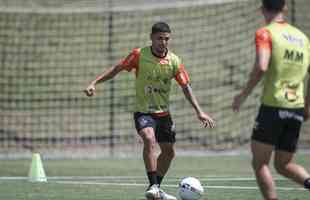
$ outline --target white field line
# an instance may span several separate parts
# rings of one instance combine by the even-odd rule
[[[118,183],[104,182],[82,181],[85,180],[104,180],[108,181],[112,179],[115,180],[129,180],[146,179],[142,176],[56,176],[54,177],[48,177],[48,182],[53,183],[63,184],[84,185],[100,185],[119,186],[123,186],[144,187],[147,185],[144,183]],[[239,178],[229,177],[221,177],[217,178],[213,176],[209,178],[205,177],[200,178],[201,181],[215,182],[218,181],[255,181],[255,177],[243,177]],[[253,186],[254,187],[240,186],[229,186],[217,185],[211,186],[204,186],[205,189],[224,189],[247,190],[258,190],[258,188]],[[277,190],[288,191],[303,191],[306,189],[294,187],[277,187]],[[29,177],[0,177],[0,181],[15,180],[27,180]],[[164,187],[169,187],[176,188],[179,186],[175,184],[165,184]],[[180,178],[173,177],[168,180],[180,180]],[[287,180],[280,177],[279,178],[275,178],[275,180]]]
[[[117,183],[99,182],[86,182],[68,181],[55,181],[51,183],[65,184],[82,185],[99,185],[118,186],[138,186],[145,187],[146,185],[147,184],[129,183]],[[204,186],[205,189],[224,189],[247,190],[258,190],[258,187],[254,187],[238,186]],[[288,191],[303,191],[306,189],[294,187],[277,187],[277,190]],[[162,186],[166,187],[177,188],[178,186],[179,185],[177,185],[166,184]]]
[[[118,183],[104,182],[82,181],[85,180],[107,180],[107,181],[111,179],[116,180],[128,180],[145,179],[145,177],[139,176],[56,176],[52,177],[47,177],[48,181],[52,183],[64,184],[83,185],[103,185],[118,186],[122,186],[145,187],[146,184],[142,183]],[[222,181],[255,181],[255,178],[251,177],[247,177],[237,178],[230,177],[224,178],[226,177],[216,178],[214,177],[210,178],[204,177],[199,179],[202,181],[207,181],[211,182]],[[206,189],[225,189],[246,190],[258,190],[258,187],[234,186],[212,185],[203,187]],[[277,187],[277,190],[290,191],[304,191],[304,188],[290,187]],[[18,177],[0,177],[0,181],[15,180],[26,180],[29,178],[20,176]],[[179,186],[175,184],[167,184],[163,187],[169,187],[176,188]],[[275,180],[286,180],[283,178],[275,178]],[[181,180],[178,178],[169,178],[169,180],[173,179]]]
[[[48,180],[142,180],[146,179],[145,176],[55,176],[51,177],[47,177]],[[214,182],[219,181],[255,181],[255,177],[219,177],[212,176],[208,177],[203,177],[199,178],[200,181],[204,181],[208,182],[210,181]],[[27,177],[0,177],[0,181],[3,180],[25,180],[29,178]],[[169,181],[170,180],[180,180],[183,178],[181,177],[167,177]],[[284,180],[288,180],[286,179],[281,177],[277,177],[273,180],[279,181]]]

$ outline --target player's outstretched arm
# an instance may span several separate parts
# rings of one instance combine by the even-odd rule
[[[191,88],[189,84],[185,84],[187,85],[182,86],[182,89],[185,96],[187,100],[188,100],[195,110],[198,118],[204,125],[205,127],[214,128],[215,126],[215,122],[207,113],[203,112],[196,98],[193,93]]]
[[[121,64],[120,64],[113,66],[109,68],[97,77],[92,81],[91,82],[84,91],[87,96],[91,96],[95,95],[96,87],[97,84],[113,78],[115,76],[121,71],[122,71],[123,67]]]
[[[234,97],[233,101],[232,106],[233,111],[237,112],[239,111],[241,106],[245,101],[262,78],[264,73],[268,70],[269,60],[270,62],[271,53],[269,50],[261,49],[256,53],[256,60],[248,81],[242,91]]]
[[[234,97],[233,101],[232,106],[233,111],[237,112],[239,111],[241,106],[245,101],[255,87],[261,79],[263,74],[263,71],[259,69],[256,64],[255,65],[250,75],[250,77],[247,83],[242,91]]]
[[[245,101],[257,84],[258,84],[262,77],[264,73],[268,70],[269,64],[271,57],[272,46],[271,43],[271,36],[268,31],[264,28],[260,28],[262,29],[257,30],[255,35],[256,55],[255,63],[251,73],[248,81],[242,91],[234,97],[233,101],[232,106],[233,111],[237,112],[239,111],[241,106]]]

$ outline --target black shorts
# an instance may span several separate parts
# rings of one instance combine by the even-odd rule
[[[289,109],[272,107],[264,105],[261,105],[253,130],[252,139],[257,141],[275,146],[275,149],[289,152],[293,153],[296,151],[299,137],[300,130],[302,123],[304,119],[304,108]]]
[[[148,127],[152,127],[154,130],[156,139],[158,143],[166,142],[171,143],[175,143],[175,126],[169,114],[165,116],[155,116],[151,114],[145,113],[136,112],[134,115],[135,126],[138,133],[141,129]]]

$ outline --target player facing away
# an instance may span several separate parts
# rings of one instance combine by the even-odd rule
[[[171,84],[173,78],[181,87],[186,98],[194,108],[198,119],[202,122],[205,127],[213,128],[216,125],[214,121],[207,113],[203,112],[196,99],[189,84],[189,76],[178,56],[168,50],[168,44],[171,32],[169,25],[163,22],[157,22],[152,27],[150,36],[151,42],[151,46],[133,49],[129,55],[119,63],[105,71],[89,84],[85,91],[88,96],[94,96],[97,84],[112,78],[120,72],[124,70],[129,71],[134,71],[136,76],[135,82],[136,96],[136,106],[134,114],[134,120],[136,129],[138,134],[142,139],[144,144],[143,151],[143,158],[147,175],[149,182],[149,186],[144,195],[149,199],[177,200],[175,197],[164,192],[160,187],[162,181],[169,168],[171,162],[175,155],[175,128],[169,112],[169,96]],[[156,157],[155,146],[158,142],[160,149],[160,154]]]
[[[262,0],[262,5],[261,10],[267,24],[256,31],[256,61],[247,83],[241,93],[235,96],[233,103],[233,110],[238,111],[240,107],[260,80],[264,77],[264,85],[261,100],[261,105],[256,120],[251,139],[252,160],[252,164],[261,193],[266,200],[277,200],[276,187],[269,166],[272,153],[274,152],[274,166],[277,172],[282,175],[293,180],[310,190],[310,176],[306,170],[301,166],[295,163],[293,159],[296,151],[301,126],[303,121],[309,119],[310,109],[310,81],[308,81],[308,87],[306,97],[304,99],[304,87],[303,83],[308,71],[309,74],[310,54],[310,47],[308,38],[299,30],[285,21],[284,15],[287,8],[284,0]]]

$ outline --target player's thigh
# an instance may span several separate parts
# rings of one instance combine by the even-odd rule
[[[280,136],[279,134],[278,142],[276,146],[276,150],[278,150],[292,153],[296,152],[297,147],[300,133],[301,126],[303,121],[303,109],[286,109],[288,110],[281,111],[279,112],[285,123],[285,126]]]
[[[147,142],[152,142],[152,143],[156,142],[155,132],[153,128],[151,127],[148,127],[144,128],[138,131],[138,135],[142,138],[144,142],[149,141]]]
[[[156,119],[156,125],[157,123],[156,132],[156,138],[159,144],[164,143],[171,143],[171,144],[175,143],[176,139],[175,137],[176,133],[175,130],[175,126],[172,120],[170,115],[166,115],[168,116],[161,117]]]
[[[145,140],[155,140],[155,132],[156,122],[151,115],[143,113],[134,113],[134,117],[135,125],[137,132],[142,139]]]
[[[283,122],[279,117],[278,113],[278,109],[273,107],[262,105],[261,106],[258,113],[258,114],[256,118],[255,123],[253,130],[251,139],[262,143],[275,146],[277,144],[279,133],[280,135],[283,130],[284,125]]]
[[[294,153],[296,152],[299,138],[299,135],[300,129],[296,129],[293,131],[294,130],[287,132],[283,132],[281,136],[280,135],[279,140],[276,146],[276,150],[277,150],[290,153]]]
[[[252,161],[253,165],[257,167],[263,164],[268,164],[270,161],[272,153],[274,149],[273,145],[268,144],[253,140],[251,142],[251,148],[253,159]]]

